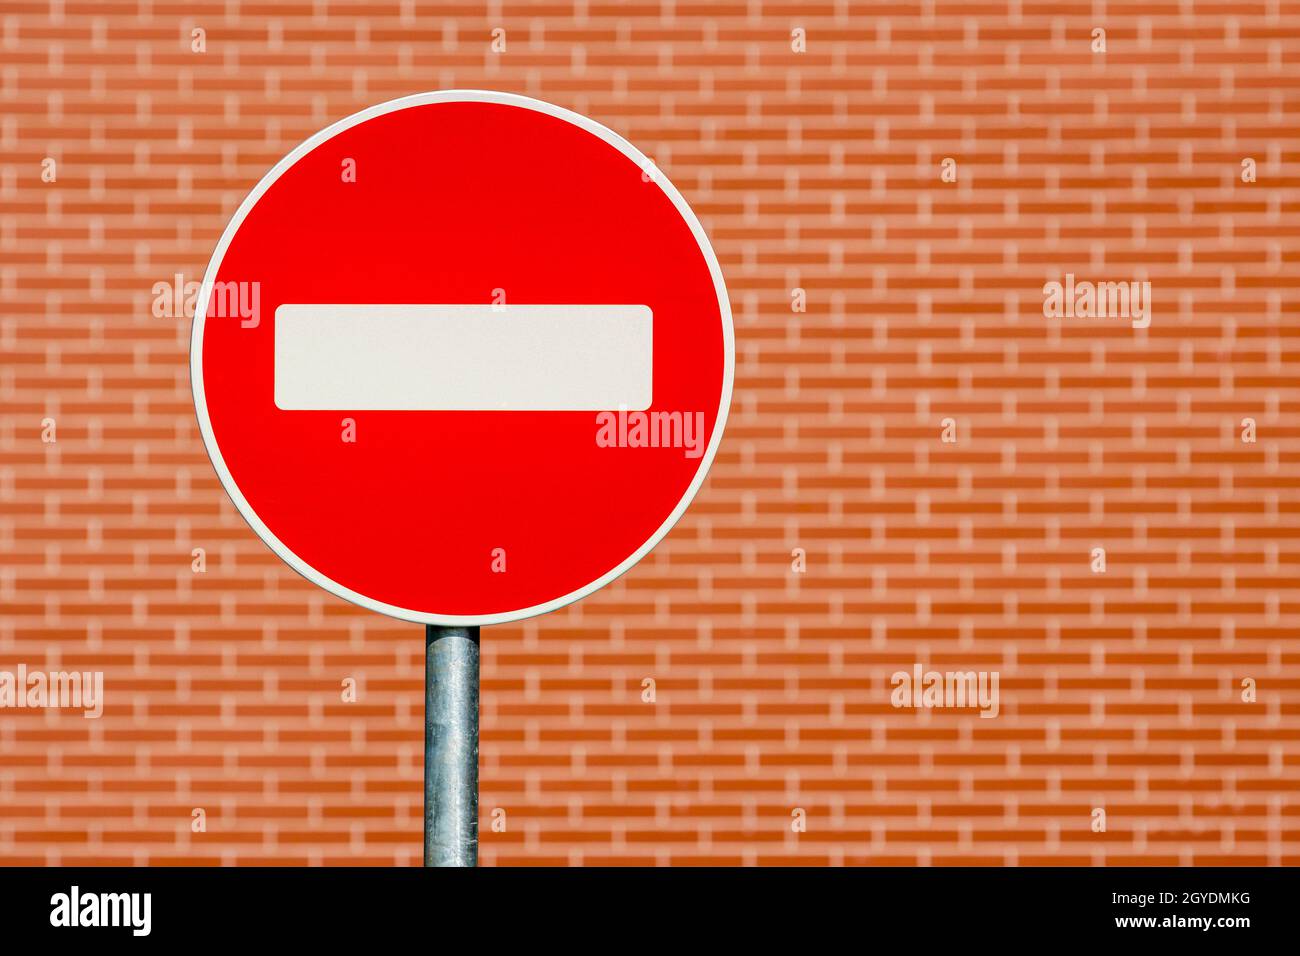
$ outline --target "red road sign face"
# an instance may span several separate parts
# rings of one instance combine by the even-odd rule
[[[367,110],[320,132],[286,157],[245,200],[218,244],[200,293],[192,340],[192,377],[199,423],[213,464],[231,497],[257,533],[296,570],[337,595],[393,616],[426,623],[489,624],[540,614],[585,596],[627,569],[665,535],[700,487],[720,440],[731,392],[734,349],[730,310],[718,265],[701,227],[675,188],[634,148],[593,121],[534,100],[498,93],[450,92],[413,96]]]

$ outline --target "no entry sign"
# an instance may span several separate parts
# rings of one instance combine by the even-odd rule
[[[191,370],[198,422],[216,472],[245,519],[278,555],[308,579],[343,598],[398,618],[430,624],[486,625],[544,613],[587,595],[631,567],[669,531],[700,487],[720,441],[732,390],[734,346],[731,314],[720,268],[698,221],[676,189],[629,143],[586,117],[522,96],[451,90],[409,97],[367,109],[316,134],[279,162],[240,206],[216,248],[201,289],[192,335]]]

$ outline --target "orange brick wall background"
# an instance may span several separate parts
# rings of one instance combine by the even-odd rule
[[[187,368],[190,318],[153,315],[154,283],[200,278],[222,229],[248,189],[302,138],[361,107],[428,88],[490,88],[528,94],[584,113],[631,139],[666,172],[700,216],[721,260],[736,314],[737,382],[728,432],[705,488],[675,531],[630,574],[578,606],[483,634],[482,862],[486,864],[1300,864],[1300,481],[1300,270],[1300,3],[797,3],[301,3],[0,0],[0,451],[0,668],[102,669],[105,714],[0,709],[0,861],[12,864],[419,864],[421,847],[423,632],[319,592],[281,564],[244,523],[220,487],[196,431]],[[1000,673],[1000,714],[892,708],[890,674],[914,666]],[[1042,285],[1064,278],[1152,282],[1152,322],[1044,317]]]

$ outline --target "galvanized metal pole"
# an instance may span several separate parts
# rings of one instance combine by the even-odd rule
[[[424,866],[473,866],[477,865],[478,829],[479,628],[426,625],[425,845]]]

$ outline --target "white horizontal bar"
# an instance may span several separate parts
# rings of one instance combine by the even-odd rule
[[[274,394],[276,406],[285,410],[646,410],[652,403],[652,310],[645,305],[331,304],[281,304],[275,312]]]

